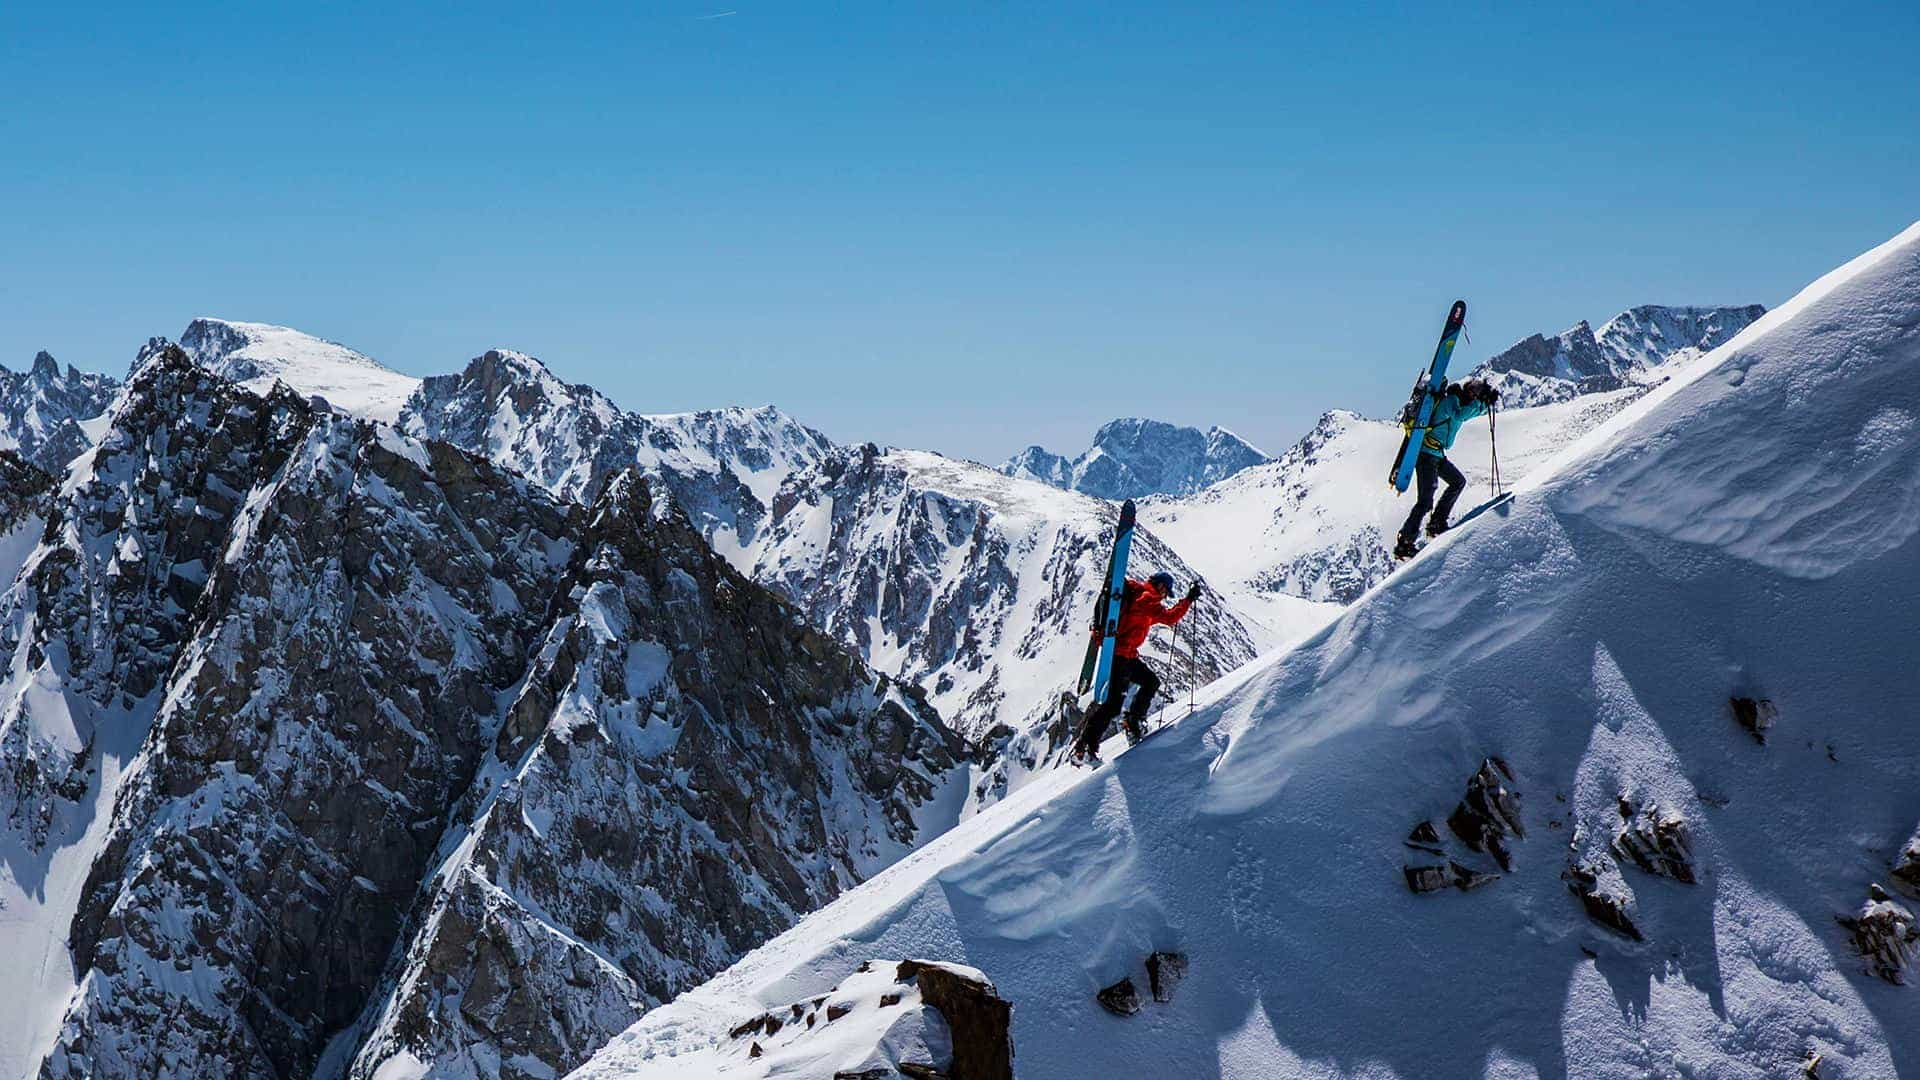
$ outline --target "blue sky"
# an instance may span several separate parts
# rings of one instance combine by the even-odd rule
[[[1770,303],[1920,217],[1920,4],[1586,9],[1397,5],[1331,11],[1258,4],[843,4],[463,5],[457,11],[384,5],[60,5],[30,2],[0,8],[0,363],[20,369],[40,347],[78,366],[121,372],[146,336],[175,335],[197,314],[284,323],[343,342],[416,375],[451,370],[490,346],[513,346],[646,412],[773,401],[840,440],[872,439],[996,461],[1032,441],[1071,452],[1118,414],[1227,426],[1276,453],[1330,406],[1384,415],[1396,408],[1456,295],[1470,300],[1468,363],[1523,337],[1646,302]]]

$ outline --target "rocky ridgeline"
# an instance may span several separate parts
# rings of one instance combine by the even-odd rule
[[[825,437],[772,408],[734,408],[658,416],[626,412],[589,385],[564,383],[535,358],[511,351],[491,350],[472,360],[463,372],[427,378],[401,411],[400,427],[419,437],[446,441],[523,473],[562,499],[589,504],[620,471],[638,467],[654,484],[667,488],[709,541],[730,557],[754,542],[768,516],[767,500],[787,475],[818,462],[832,447]]]
[[[40,469],[56,475],[92,443],[80,424],[101,415],[119,389],[118,381],[108,376],[81,372],[69,365],[64,370],[48,352],[40,351],[26,372],[16,373],[0,367],[0,449],[12,450]]]
[[[558,502],[528,481],[443,443],[417,442],[286,393],[251,395],[159,343],[140,364],[98,449],[53,503],[45,543],[6,600],[4,634],[16,667],[0,715],[0,785],[10,828],[29,849],[79,841],[58,830],[103,779],[102,748],[139,758],[98,805],[112,813],[72,920],[71,949],[80,980],[43,1067],[44,1075],[308,1075],[332,1042],[335,1065],[373,1076],[388,1061],[488,1062],[501,1076],[551,1075],[574,1064],[648,1005],[699,980],[918,843],[957,809],[960,744],[918,699],[796,621],[791,608],[714,557],[682,510],[637,478],[613,481],[593,508]]]
[[[1587,394],[1607,392],[1656,377],[1654,370],[1669,362],[1690,359],[1720,346],[1765,314],[1761,305],[1699,308],[1645,305],[1630,309],[1605,323],[1597,332],[1585,320],[1551,338],[1533,334],[1479,365],[1472,373],[1493,383],[1503,393],[1503,406],[1511,408],[1551,404]]]
[[[1231,432],[1217,426],[1205,431],[1141,418],[1124,418],[1108,422],[1097,431],[1090,449],[1071,459],[1032,445],[1001,466],[1000,471],[1008,476],[1036,480],[1055,487],[1114,501],[1157,495],[1188,495],[1268,459],[1264,454]]]

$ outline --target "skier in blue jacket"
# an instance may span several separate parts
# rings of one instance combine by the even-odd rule
[[[1483,380],[1469,379],[1462,383],[1451,384],[1436,396],[1429,424],[1416,461],[1417,500],[1399,533],[1394,556],[1401,559],[1411,558],[1416,552],[1415,538],[1422,517],[1432,510],[1426,526],[1427,536],[1437,536],[1448,530],[1450,513],[1465,484],[1465,476],[1445,456],[1466,421],[1485,414],[1498,402],[1499,393]],[[1436,483],[1444,479],[1446,487],[1435,505]]]

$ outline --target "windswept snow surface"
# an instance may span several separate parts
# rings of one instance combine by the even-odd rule
[[[337,409],[391,424],[421,380],[394,371],[349,348],[282,326],[198,317],[184,331],[179,345],[199,364],[264,396],[277,380],[302,395],[319,396]]]
[[[1887,1077],[1920,1069],[1920,993],[1866,976],[1834,916],[1856,910],[1920,816],[1920,742],[1912,683],[1920,546],[1920,224],[1822,280],[1534,472],[1510,513],[1443,539],[1304,645],[1216,682],[1196,715],[1090,776],[1060,770],[1023,788],[620,1036],[580,1076],[697,1077],[674,1066],[756,1011],[832,987],[864,959],[911,954],[978,966],[1011,1002],[1021,1076],[1783,1076],[1817,1053],[1822,1077]],[[1403,838],[1419,820],[1444,821],[1480,760],[1496,753],[1512,765],[1525,827],[1512,872],[1476,892],[1414,896],[1402,882]],[[1697,885],[1624,870],[1623,886],[1645,942],[1630,942],[1589,921],[1561,879],[1576,828],[1590,844],[1619,825],[1618,796],[1682,813],[1692,832]],[[1192,968],[1173,1001],[1120,1020],[1092,1000],[1157,948],[1187,952]],[[1730,720],[1726,698],[1734,692],[1772,698],[1781,718],[1763,747]]]

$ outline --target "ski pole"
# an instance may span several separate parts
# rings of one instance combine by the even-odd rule
[[[1189,693],[1189,717],[1195,710],[1195,697],[1196,683],[1194,650],[1190,641],[1187,657],[1187,678]]]

